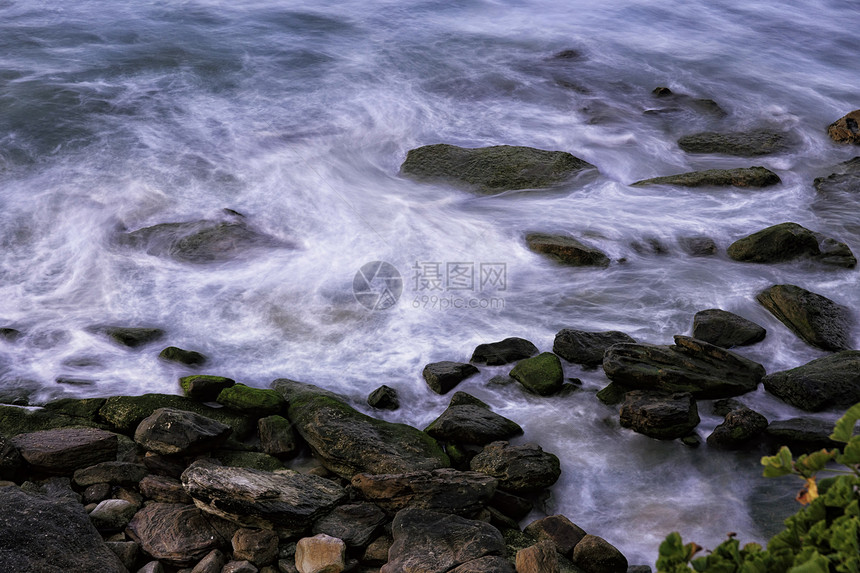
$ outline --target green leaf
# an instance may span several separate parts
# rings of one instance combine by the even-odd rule
[[[808,478],[814,476],[817,472],[822,470],[837,454],[837,450],[830,450],[823,449],[819,451],[800,456],[795,464],[796,469],[803,477]]]
[[[783,446],[775,456],[765,456],[761,458],[761,463],[765,468],[763,474],[766,477],[777,477],[790,474],[795,472],[791,452],[787,446]]]
[[[841,455],[837,456],[836,461],[842,464],[850,466],[860,464],[860,436],[852,436],[845,446]]]
[[[833,432],[830,436],[831,440],[842,442],[847,442],[851,439],[855,425],[860,418],[860,402],[849,408],[846,412],[836,423]]]
[[[829,573],[829,562],[826,557],[822,556],[816,552],[814,552],[810,559],[803,563],[789,569],[788,573]]]

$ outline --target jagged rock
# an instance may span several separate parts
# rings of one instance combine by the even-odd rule
[[[774,285],[758,294],[755,299],[798,336],[811,345],[824,350],[837,351],[851,348],[851,329],[853,320],[848,309],[825,297],[793,285]]]
[[[848,350],[816,359],[804,365],[788,370],[774,373],[764,377],[763,381],[765,390],[791,405],[806,411],[814,412],[834,408],[849,407],[860,400],[860,351]]]
[[[323,533],[335,538],[343,540],[349,548],[359,548],[366,547],[376,533],[387,520],[385,512],[375,503],[361,502],[338,506],[329,514],[315,522],[312,530],[314,534]]]
[[[327,469],[347,479],[358,473],[403,473],[411,471],[428,470],[450,466],[450,460],[435,440],[427,434],[408,425],[391,423],[375,419],[360,413],[336,399],[329,393],[312,386],[285,379],[273,381],[273,387],[283,394],[289,403],[288,416],[301,436]]]
[[[718,249],[716,243],[712,238],[704,236],[690,236],[688,237],[680,237],[678,240],[679,244],[684,251],[690,255],[695,256],[711,256],[716,254]]]
[[[559,391],[564,381],[563,370],[559,358],[553,353],[546,352],[534,357],[521,360],[510,372],[510,376],[516,380],[530,391],[543,396],[551,395]]]
[[[111,340],[120,345],[134,348],[145,345],[158,340],[164,337],[165,333],[162,329],[146,327],[125,327],[110,326],[97,328],[106,334]]]
[[[543,541],[536,544],[518,551],[516,555],[516,573],[558,573],[560,570],[556,548],[551,541]]]
[[[711,169],[648,179],[635,182],[630,186],[643,186],[661,184],[687,187],[718,186],[752,187],[759,188],[775,185],[781,182],[780,178],[773,172],[763,167],[755,166],[747,168],[723,169]]]
[[[620,423],[622,427],[629,428],[638,433],[657,439],[674,439],[683,437],[691,434],[700,421],[695,400],[689,392],[678,392],[672,393],[636,390],[630,392],[626,395],[620,411]]]
[[[767,330],[755,323],[737,315],[720,309],[706,309],[695,314],[693,324],[693,337],[711,344],[725,348],[754,344],[764,339]]]
[[[856,266],[856,259],[847,245],[809,230],[798,224],[791,222],[785,222],[764,229],[736,241],[729,246],[727,252],[732,259],[743,262],[768,263],[784,262],[804,257],[809,257],[822,263],[849,268]]]
[[[185,395],[189,398],[203,402],[214,402],[222,390],[232,387],[236,384],[234,380],[225,377],[208,375],[193,375],[180,378],[180,385]]]
[[[399,408],[399,399],[396,390],[386,385],[382,385],[371,393],[368,397],[367,402],[373,408],[389,410],[395,410]]]
[[[860,128],[857,127],[860,122],[860,110],[856,110],[847,114],[833,123],[829,125],[827,131],[829,136],[835,141],[839,143],[847,143],[860,144]]]
[[[160,408],[140,423],[135,431],[134,440],[146,450],[165,455],[187,455],[203,452],[216,448],[225,441],[232,431],[228,425],[195,413],[171,408]]]
[[[287,403],[281,394],[274,390],[253,388],[242,384],[235,384],[222,390],[216,400],[219,404],[252,417],[257,418],[280,413]]]
[[[546,255],[565,265],[606,267],[611,263],[607,255],[598,249],[587,245],[574,238],[567,235],[563,235],[540,233],[528,233],[525,238],[528,248],[534,252]]]
[[[812,452],[824,449],[840,448],[844,445],[829,438],[833,430],[834,422],[808,418],[794,418],[770,423],[766,429],[766,433],[775,446],[774,451],[783,446],[788,446],[795,454]]]
[[[761,365],[724,349],[693,338],[675,335],[675,344],[670,346],[622,343],[610,347],[605,354],[603,366],[608,377],[614,382],[633,389],[691,392],[696,399],[710,399],[734,396],[755,390],[765,371]]]
[[[139,508],[134,504],[126,500],[118,499],[106,499],[99,503],[89,514],[89,516],[94,526],[101,532],[110,531],[119,531],[125,528]]]
[[[227,560],[223,552],[218,549],[214,549],[199,562],[194,567],[191,571],[191,573],[222,573],[222,569],[226,564]]]
[[[563,515],[553,515],[531,522],[523,531],[539,540],[545,540],[550,541],[558,552],[569,557],[575,546],[585,537],[586,532]]]
[[[107,461],[115,460],[117,455],[117,434],[92,428],[62,428],[17,435],[11,440],[21,455],[34,470],[57,474],[67,474],[79,469]]]
[[[126,531],[136,541],[147,554],[160,561],[177,567],[191,566],[213,550],[228,543],[211,523],[205,513],[193,506],[178,504],[152,503],[144,507],[134,515]]]
[[[491,411],[486,404],[461,403],[450,405],[442,414],[423,430],[437,440],[449,443],[483,445],[494,441],[505,440],[523,434],[522,428],[514,422],[502,416]]]
[[[723,423],[717,426],[707,439],[707,445],[728,450],[743,448],[753,440],[762,435],[768,425],[767,419],[760,414],[748,408],[740,408],[727,414]]]
[[[82,494],[82,503],[86,505],[94,503],[96,504],[108,498],[110,494],[111,485],[106,483],[100,483],[87,486]]]
[[[498,342],[481,344],[476,347],[470,360],[471,362],[487,364],[489,366],[502,365],[521,360],[532,356],[538,353],[538,349],[534,344],[527,340],[515,337],[511,337]]]
[[[413,472],[404,474],[358,474],[352,478],[352,486],[368,499],[389,513],[393,513],[408,507],[464,515],[473,515],[485,507],[496,491],[497,481],[494,477],[474,471],[461,471],[446,468],[430,471]]]
[[[488,445],[470,461],[470,468],[474,471],[484,473],[497,479],[499,488],[516,494],[535,491],[551,486],[557,481],[561,473],[559,459],[554,455],[544,451],[536,444],[511,445],[507,442],[495,442]]]
[[[215,408],[204,405],[193,399],[181,396],[162,394],[146,394],[139,396],[116,396],[108,398],[103,407],[99,410],[99,414],[115,431],[126,434],[133,434],[141,421],[150,416],[159,408],[169,408],[191,412],[207,417],[227,425],[233,429],[233,435],[240,439],[249,436],[256,428],[256,423],[246,416],[223,408]]]
[[[275,457],[284,458],[292,457],[297,454],[300,448],[300,444],[295,431],[292,426],[291,422],[282,416],[272,415],[258,420],[258,432],[260,439],[262,448],[265,453]]]
[[[81,505],[76,503],[67,503],[39,495],[28,494],[16,486],[0,487],[0,563],[5,571],[13,572],[65,573],[76,571],[98,571],[102,573],[128,573],[118,557],[105,544]]]
[[[192,498],[189,496],[178,479],[167,476],[149,475],[140,480],[139,488],[142,495],[157,502],[166,503],[178,503],[189,504],[193,502]]]
[[[159,355],[160,359],[170,362],[175,362],[189,366],[203,366],[207,361],[207,357],[201,353],[194,351],[182,349],[174,346],[170,346],[162,350]]]
[[[310,526],[313,520],[329,511],[346,497],[345,490],[331,481],[317,476],[300,474],[296,472],[275,473],[245,468],[224,467],[205,460],[199,460],[188,467],[182,475],[182,483],[199,508],[244,526],[278,530],[288,535],[298,533]]]
[[[438,394],[445,394],[465,379],[479,372],[477,368],[471,364],[448,361],[432,363],[425,366],[422,375],[430,388]]]
[[[784,133],[766,130],[755,130],[744,132],[728,132],[724,133],[710,132],[703,132],[685,136],[679,139],[678,143],[682,150],[689,153],[715,153],[746,157],[764,155],[786,151],[792,146],[792,138]]]
[[[346,568],[346,545],[342,540],[323,534],[319,534],[313,537],[307,537],[299,540],[296,547],[295,560],[296,567],[299,573],[339,573]]]
[[[549,151],[526,147],[505,145],[471,149],[445,144],[437,144],[420,147],[409,151],[400,171],[402,175],[421,181],[447,183],[467,188],[481,194],[490,195],[510,190],[545,188],[564,182],[578,172],[596,167],[568,153],[559,151]]]
[[[148,471],[146,467],[140,464],[127,462],[110,461],[104,462],[85,468],[80,469],[74,472],[73,479],[78,486],[83,487],[99,483],[106,483],[118,485],[136,485],[147,475]]]
[[[151,561],[137,571],[137,573],[164,573],[164,567],[160,562],[156,561]]]
[[[250,561],[257,566],[264,566],[273,563],[278,555],[278,536],[273,530],[240,528],[233,536],[231,541],[234,559]]]
[[[573,551],[573,563],[588,573],[627,573],[628,561],[620,551],[605,540],[595,535],[586,535],[576,546]]]
[[[503,537],[499,531],[485,522],[469,520],[458,516],[419,509],[406,508],[398,512],[392,524],[393,543],[389,552],[389,562],[381,568],[381,573],[398,573],[402,571],[420,571],[426,573],[445,573],[459,566],[482,557],[502,554],[505,546]]]
[[[625,342],[630,343],[637,342],[627,334],[618,331],[592,332],[570,329],[563,329],[554,336],[553,352],[569,362],[590,367],[602,365],[605,350],[614,344]]]

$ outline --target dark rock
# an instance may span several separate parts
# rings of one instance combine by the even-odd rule
[[[560,573],[558,554],[555,545],[550,541],[543,541],[536,544],[518,551],[516,555],[516,573]]]
[[[17,448],[10,439],[0,434],[0,480],[14,480],[23,472],[25,463]]]
[[[586,535],[576,546],[573,551],[573,563],[588,573],[626,573],[628,566],[627,560],[618,549],[600,537],[592,535]]]
[[[494,441],[510,439],[523,433],[522,428],[514,422],[502,416],[491,411],[486,405],[464,404],[449,406],[442,414],[427,427],[424,431],[439,441],[461,444],[483,445]]]
[[[322,533],[343,540],[349,548],[362,548],[367,546],[377,532],[387,520],[385,512],[373,503],[361,502],[338,506],[331,513],[315,522],[312,529],[313,534]]]
[[[638,433],[657,439],[675,439],[691,434],[700,421],[695,400],[689,392],[681,392],[671,393],[635,390],[630,392],[626,395],[620,411],[620,425],[629,428]]]
[[[140,491],[142,495],[157,502],[166,503],[174,503],[189,504],[193,502],[192,498],[189,496],[178,479],[167,476],[152,475],[148,475],[141,480],[139,484]]]
[[[99,503],[89,514],[90,519],[95,527],[101,532],[107,532],[120,531],[125,528],[136,513],[138,508],[135,504],[126,500],[118,499],[106,499]]]
[[[489,405],[477,398],[465,392],[458,391],[453,394],[449,403],[449,407],[470,405],[477,406],[489,409]]]
[[[104,327],[102,330],[111,340],[120,345],[134,348],[145,345],[158,340],[165,336],[165,332],[161,329],[157,328],[137,327]]]
[[[756,131],[719,133],[715,132],[703,132],[682,137],[678,141],[679,146],[687,153],[715,153],[746,157],[758,156],[787,151],[792,145],[792,138],[784,133],[765,130],[754,130]]]
[[[0,405],[0,433],[12,438],[17,435],[52,429],[60,429],[72,427],[100,427],[98,423],[84,420],[80,418],[69,416],[44,409],[31,410],[15,406]]]
[[[526,517],[534,507],[534,504],[528,499],[497,489],[490,501],[490,507],[496,509],[505,515],[518,522]]]
[[[502,365],[521,360],[532,356],[538,353],[538,348],[533,344],[527,340],[515,337],[511,337],[498,342],[481,344],[476,347],[470,360],[471,362],[487,364],[489,366]]]
[[[730,186],[746,188],[750,187],[759,188],[775,185],[781,182],[780,178],[773,172],[763,167],[756,166],[748,168],[722,169],[711,169],[648,179],[635,182],[630,186],[642,186],[662,184],[689,187],[714,186]]]
[[[21,331],[13,328],[3,327],[5,328],[0,328],[0,338],[8,342],[15,343],[22,335]]]
[[[436,144],[410,150],[400,170],[401,174],[420,181],[447,183],[467,188],[482,194],[495,194],[510,190],[544,188],[553,186],[563,182],[581,170],[596,169],[592,165],[566,152],[542,150],[526,147],[504,145],[473,149],[444,144]]]
[[[708,446],[729,450],[741,449],[757,438],[761,437],[768,425],[767,418],[748,408],[741,408],[728,413],[725,418],[724,422],[717,426],[707,439]]]
[[[225,441],[232,431],[228,425],[195,413],[171,408],[160,408],[138,425],[134,437],[136,442],[145,449],[164,455],[187,455],[204,452],[218,447]]]
[[[528,233],[525,238],[528,248],[534,252],[546,255],[565,265],[580,266],[591,266],[606,267],[611,263],[607,255],[598,249],[587,245],[570,236],[564,235],[556,235],[541,233]]]
[[[693,256],[711,256],[717,254],[717,246],[715,242],[712,238],[704,236],[692,236],[688,237],[682,237],[677,240],[684,251]]]
[[[712,405],[712,414],[718,416],[725,417],[729,412],[746,407],[736,399],[728,398],[726,399],[715,400]]]
[[[205,375],[193,375],[180,378],[180,385],[185,395],[189,398],[203,402],[214,402],[222,390],[226,389],[235,385],[235,381],[229,378],[219,376]]]
[[[559,391],[564,381],[563,370],[559,358],[553,353],[546,352],[534,357],[522,360],[510,371],[510,376],[516,380],[530,391],[543,396],[551,395]]]
[[[276,530],[287,535],[299,533],[310,526],[314,520],[332,509],[346,497],[346,492],[334,482],[320,477],[295,473],[274,473],[251,469],[219,466],[204,459],[192,464],[182,475],[182,482],[186,490],[194,499],[199,508],[243,526]]]
[[[106,483],[98,483],[86,487],[82,495],[82,503],[86,505],[94,503],[98,503],[109,497],[111,488],[111,485]]]
[[[849,268],[856,266],[856,260],[847,245],[821,235],[792,222],[786,222],[769,227],[736,241],[729,246],[727,252],[732,259],[743,262],[772,263],[789,261],[805,257],[809,257],[822,263]]]
[[[112,461],[108,461],[75,471],[73,477],[74,481],[78,486],[83,487],[99,483],[107,483],[117,485],[137,485],[148,473],[147,468],[140,464],[126,462]]]
[[[263,452],[272,456],[283,458],[288,458],[296,455],[300,449],[300,445],[298,437],[290,421],[281,416],[274,415],[262,418],[258,422],[258,432]]]
[[[70,417],[79,419],[81,423],[75,425],[90,425],[98,423],[98,412],[107,400],[104,398],[88,398],[84,399],[64,398],[49,402],[44,405],[44,409],[49,411],[53,414],[59,414]]]
[[[825,297],[793,285],[775,285],[758,294],[755,299],[798,336],[811,345],[824,350],[836,351],[851,349],[851,329],[853,321],[849,310]]]
[[[686,110],[700,114],[707,114],[714,117],[722,117],[726,115],[725,111],[712,99],[702,98],[697,98],[684,94],[673,93],[668,87],[657,87],[651,93],[663,103],[668,104],[669,107],[654,109],[649,109],[644,112],[647,115],[663,115],[676,113]]]
[[[380,573],[398,573],[404,571],[420,571],[426,573],[445,573],[461,565],[486,556],[501,555],[504,550],[504,540],[500,532],[487,523],[469,520],[458,516],[419,509],[408,508],[400,511],[395,517],[392,525],[393,543],[390,549],[388,563],[382,567]]]
[[[612,382],[596,393],[596,397],[604,404],[610,406],[618,404],[622,402],[627,394],[631,389],[615,382]]]
[[[761,365],[722,348],[686,336],[675,336],[675,345],[667,346],[623,343],[615,345],[606,350],[603,366],[608,377],[614,382],[633,389],[691,392],[696,399],[710,399],[734,396],[755,390],[765,371]]]
[[[389,535],[384,534],[372,541],[367,547],[361,559],[362,563],[373,565],[384,565],[388,560],[388,556],[389,550],[394,540]]]
[[[449,573],[516,573],[508,560],[502,557],[491,555],[469,561],[449,571]]]
[[[540,540],[546,540],[550,541],[558,552],[568,557],[571,555],[574,548],[585,536],[586,532],[563,515],[553,515],[530,522],[523,532]]]
[[[223,552],[218,549],[214,549],[208,554],[192,569],[191,573],[222,573],[222,569],[226,565],[227,560]]]
[[[829,125],[827,131],[829,136],[835,141],[839,143],[847,143],[860,144],[860,128],[857,127],[860,122],[860,110],[856,110],[847,114],[833,123]]]
[[[174,346],[170,346],[162,350],[159,355],[160,359],[171,362],[175,362],[189,366],[203,366],[207,361],[207,357],[199,352],[189,350],[185,350]]]
[[[642,240],[632,241],[631,246],[636,253],[643,256],[652,255],[660,256],[669,254],[670,250],[659,238],[651,236],[653,237],[647,237]]]
[[[15,572],[62,573],[77,571],[97,571],[101,573],[127,573],[126,569],[116,555],[106,546],[81,505],[74,503],[65,503],[39,495],[31,495],[16,487],[0,487],[0,563],[5,571]]]
[[[259,569],[250,562],[246,560],[238,561],[233,560],[228,562],[221,571],[221,573],[259,573]]]
[[[284,465],[282,461],[277,458],[261,452],[251,451],[240,451],[228,449],[223,449],[212,452],[211,457],[225,466],[241,468],[247,468],[273,472],[284,469]]]
[[[191,566],[219,546],[225,546],[228,542],[211,523],[206,514],[196,507],[178,504],[152,503],[144,507],[134,515],[126,531],[141,547],[145,553],[162,562],[179,567]]]
[[[165,573],[164,566],[160,562],[156,561],[151,561],[145,565],[138,570],[137,573]]]
[[[808,418],[795,418],[791,419],[776,421],[769,424],[767,428],[766,433],[775,446],[774,451],[783,446],[788,446],[794,454],[814,452],[823,449],[840,448],[844,445],[829,438],[833,430],[834,422]]]
[[[570,329],[563,329],[554,336],[553,352],[569,362],[590,367],[595,367],[602,364],[605,350],[614,344],[625,342],[630,343],[636,342],[633,338],[622,332],[616,331],[592,332]]]
[[[235,384],[221,391],[216,400],[221,405],[249,416],[258,418],[280,413],[286,407],[286,402],[281,394],[274,390],[253,388],[242,384]]]
[[[140,549],[138,544],[133,541],[107,541],[106,545],[120,560],[122,562],[123,566],[130,570],[135,570],[134,565],[135,565],[140,554]]]
[[[544,451],[536,444],[511,445],[506,442],[495,442],[487,446],[471,460],[470,467],[473,471],[477,471],[491,476],[497,479],[499,488],[516,494],[536,491],[553,485],[558,479],[561,473],[559,459],[554,455]]]
[[[835,173],[825,177],[814,179],[814,185],[819,194],[825,198],[850,197],[856,197],[860,190],[860,172]]]
[[[106,461],[115,460],[117,455],[117,435],[107,431],[91,428],[61,428],[18,435],[12,441],[22,456],[33,469],[56,474],[69,474],[75,470]]]
[[[445,394],[465,379],[479,372],[477,368],[471,364],[446,361],[427,364],[422,373],[422,374],[429,387],[438,394]]]
[[[804,365],[788,370],[774,373],[764,377],[763,381],[765,390],[791,405],[806,411],[812,412],[836,408],[846,408],[860,401],[860,351],[850,350],[840,352],[816,359]]]
[[[273,563],[278,555],[278,536],[274,531],[268,530],[243,528],[236,531],[232,539],[233,559],[238,560],[246,560],[258,566],[264,566]]]
[[[399,399],[396,390],[386,385],[382,385],[371,393],[368,397],[367,402],[373,408],[389,410],[395,410],[399,408]]]
[[[485,507],[496,491],[497,480],[485,474],[472,471],[462,471],[447,468],[430,471],[413,472],[404,474],[359,474],[353,477],[351,485],[367,499],[391,514],[408,507],[425,509],[445,513],[453,513],[468,516],[473,515]]]
[[[725,348],[754,344],[764,339],[766,335],[766,329],[751,321],[732,313],[719,309],[707,309],[695,314],[693,324],[693,337],[711,344]]]
[[[152,474],[173,477],[178,479],[187,466],[186,462],[181,456],[166,456],[150,452],[146,452],[143,458],[143,463]]]
[[[80,504],[82,499],[80,495],[72,489],[71,480],[67,477],[52,477],[41,481],[37,484],[29,481],[22,484],[21,488],[29,493],[41,494],[61,502],[72,502]]]
[[[327,469],[348,479],[357,473],[401,473],[447,467],[451,462],[437,442],[427,434],[408,425],[391,423],[375,419],[360,413],[318,388],[285,379],[273,381],[273,387],[282,393],[289,403],[288,417],[295,424],[295,428]]]

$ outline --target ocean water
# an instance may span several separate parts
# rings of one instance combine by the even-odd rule
[[[432,394],[420,376],[424,364],[442,360],[467,361],[475,345],[520,335],[548,352],[559,329],[622,330],[644,343],[670,343],[674,334],[689,334],[696,311],[722,307],[767,327],[766,341],[738,352],[777,372],[824,355],[802,342],[755,302],[755,294],[774,283],[793,283],[860,309],[856,270],[823,268],[808,261],[765,266],[732,262],[724,252],[730,242],[772,224],[791,220],[860,248],[856,201],[818,198],[812,181],[860,152],[829,141],[825,126],[860,105],[856,34],[847,24],[860,16],[857,3],[843,0],[765,2],[518,0],[312,2],[83,0],[69,5],[32,1],[0,0],[0,327],[21,330],[20,339],[0,343],[0,390],[38,404],[57,397],[178,392],[177,378],[189,371],[156,359],[167,344],[197,350],[211,358],[204,370],[262,388],[282,376],[347,393],[360,409],[367,394],[383,383],[398,389],[404,408],[378,416],[423,427],[442,412],[449,398]],[[602,405],[593,395],[608,382],[602,372],[564,365],[582,387],[566,396],[540,398],[488,381],[510,367],[488,367],[460,385],[524,427],[525,437],[562,458],[563,477],[532,517],[558,512],[617,546],[635,563],[654,563],[659,543],[673,529],[709,548],[734,531],[742,541],[763,541],[793,511],[794,482],[761,479],[757,457],[651,440],[618,427],[617,409]],[[544,191],[478,196],[449,186],[413,182],[398,175],[405,153],[416,146],[443,142],[470,147],[506,144],[567,151],[597,166],[601,175]],[[124,232],[158,224],[222,218],[228,208],[279,245],[247,249],[221,261],[196,264],[131,248],[116,239]],[[790,151],[751,159],[683,153],[675,141],[688,132],[753,128],[788,131],[796,142]],[[763,190],[630,187],[632,181],[697,169],[762,165],[778,173],[783,183]],[[568,232],[604,249],[615,262],[606,269],[565,268],[526,249],[523,237],[529,231]],[[402,277],[400,298],[388,308],[368,311],[355,296],[356,272],[372,261],[388,262]],[[113,345],[96,327],[107,324],[162,327],[168,334],[160,343],[133,350]],[[741,399],[774,421],[801,414],[759,390]],[[657,98],[650,92],[659,85],[689,97],[714,99],[722,113]],[[677,242],[694,234],[713,237],[720,249],[714,257],[692,257]],[[699,433],[704,439],[720,421],[703,401]]]

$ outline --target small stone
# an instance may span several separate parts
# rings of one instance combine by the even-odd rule
[[[382,385],[371,393],[368,397],[367,402],[373,408],[389,410],[395,410],[399,408],[399,400],[396,390],[386,385]]]
[[[498,342],[482,344],[478,345],[474,351],[472,356],[470,362],[487,364],[489,366],[502,365],[521,360],[532,356],[538,353],[538,348],[532,343],[527,340],[515,337],[511,337]]]
[[[151,503],[137,512],[128,525],[127,532],[134,540],[138,542],[145,553],[164,563],[180,567],[192,565],[225,542],[207,516],[199,509],[193,506],[177,504]]]
[[[565,235],[555,235],[543,233],[528,233],[525,238],[528,248],[534,252],[546,255],[565,265],[607,267],[610,263],[609,257],[597,248],[587,245],[572,237]]]
[[[197,563],[192,570],[191,573],[221,573],[227,561],[223,552],[218,549],[214,549]]]
[[[707,444],[710,446],[729,450],[742,448],[758,436],[762,435],[768,425],[767,418],[748,408],[740,408],[727,414],[723,423],[717,426],[707,439]]]
[[[682,237],[677,240],[684,251],[693,256],[699,257],[704,256],[711,256],[716,254],[718,249],[716,242],[712,238],[704,236],[692,236],[688,237]]]
[[[622,426],[656,439],[675,439],[691,434],[700,421],[695,400],[691,394],[687,392],[668,393],[636,390],[628,393],[620,411],[620,422]]]
[[[338,506],[331,513],[314,523],[313,530],[314,534],[322,533],[343,540],[349,548],[358,548],[366,546],[376,532],[386,521],[386,515],[378,505],[366,502]]]
[[[851,330],[853,320],[848,309],[823,296],[794,285],[774,285],[758,294],[756,300],[798,336],[809,344],[818,348],[831,351],[847,350],[851,348]]]
[[[371,542],[366,548],[361,561],[368,564],[375,565],[380,565],[385,564],[388,560],[388,553],[394,539],[387,535],[382,535]]]
[[[199,352],[189,350],[185,350],[174,346],[170,346],[162,350],[159,355],[160,359],[170,362],[175,362],[189,366],[203,366],[207,361],[207,357]]]
[[[438,394],[445,394],[465,379],[480,372],[475,366],[467,363],[460,363],[448,361],[443,361],[426,365],[422,374],[429,387]]]
[[[118,344],[129,347],[134,348],[153,342],[163,337],[165,333],[162,329],[156,328],[120,327],[105,327],[104,332],[112,340]]]
[[[114,552],[126,568],[131,570],[136,562],[140,552],[138,544],[133,541],[109,541],[105,544],[110,550]]]
[[[278,555],[278,535],[272,530],[241,528],[232,537],[233,559],[250,561],[257,566],[262,566],[274,563]]]
[[[346,563],[346,545],[342,540],[323,534],[319,534],[313,537],[306,537],[299,540],[296,548],[295,563],[299,573],[339,573],[345,569]]]
[[[791,137],[784,133],[766,130],[755,130],[744,132],[728,132],[724,133],[708,132],[703,132],[681,137],[677,142],[683,151],[690,153],[717,153],[745,157],[759,156],[786,151],[790,148],[792,141]]]
[[[84,491],[82,496],[82,500],[85,505],[94,503],[96,504],[106,499],[110,494],[111,486],[107,483],[99,483],[88,486]]]
[[[138,507],[126,500],[116,499],[106,499],[98,504],[88,515],[98,531],[118,531],[125,528],[137,511]]]
[[[164,573],[164,568],[162,564],[158,561],[151,561],[138,570],[137,573]]]

